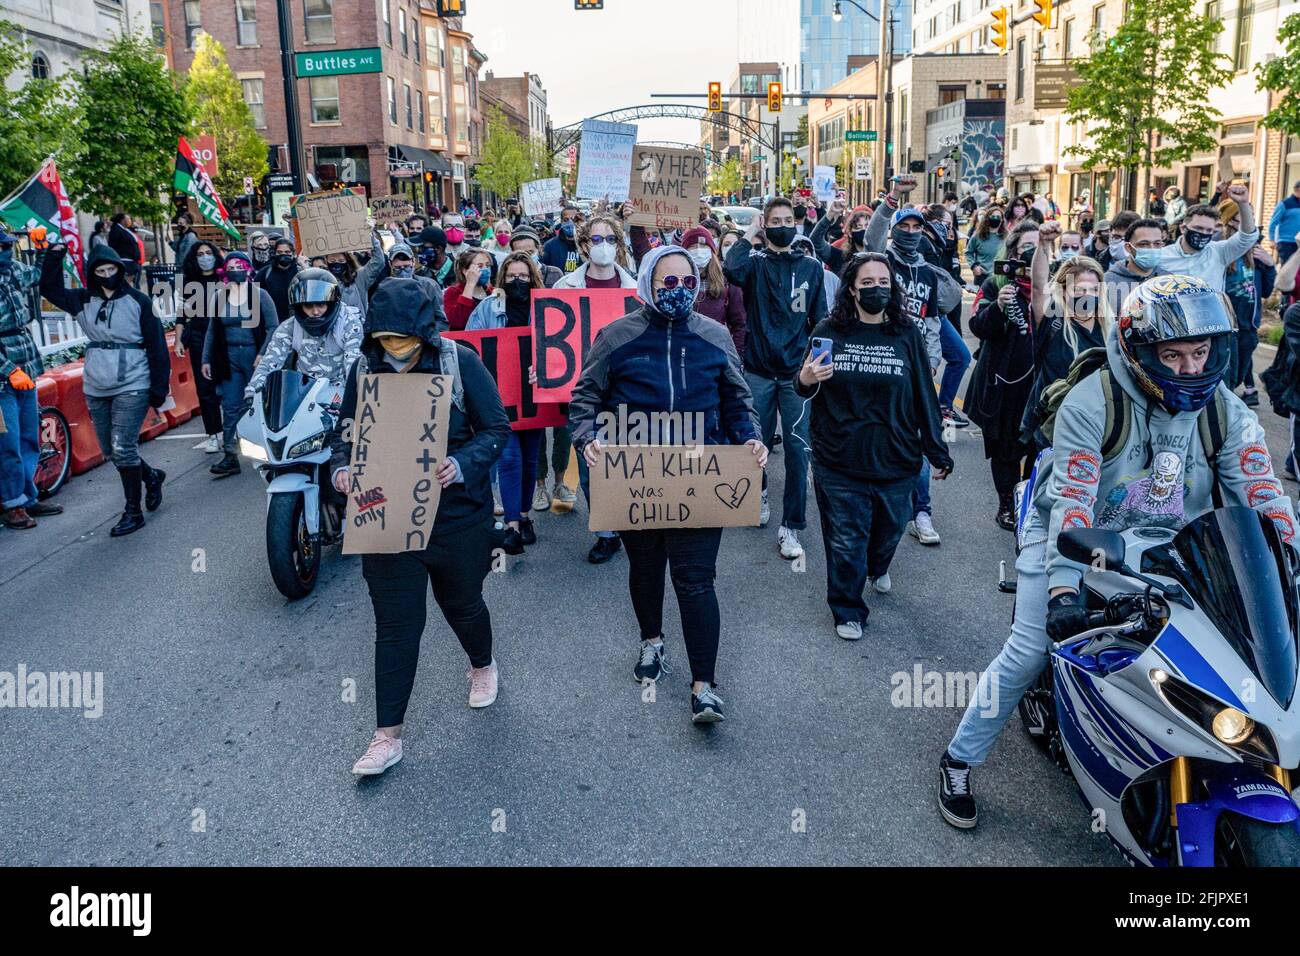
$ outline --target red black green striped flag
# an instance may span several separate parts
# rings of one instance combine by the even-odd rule
[[[241,236],[238,230],[231,222],[228,214],[209,176],[201,163],[196,157],[184,137],[180,137],[173,183],[175,189],[192,197],[205,219],[225,232],[234,240],[240,240]]]
[[[64,268],[77,283],[81,282],[82,252],[76,217],[60,178],[54,158],[50,156],[42,165],[36,174],[21,187],[0,203],[0,218],[14,229],[29,230],[41,227],[45,228],[47,241],[64,243],[68,251],[64,261]]]

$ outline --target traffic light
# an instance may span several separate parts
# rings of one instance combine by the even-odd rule
[[[708,104],[707,108],[709,112],[722,112],[722,105],[721,82],[710,82],[708,85]]]
[[[426,183],[432,183],[433,179],[433,173],[427,170],[424,174],[424,179]]]
[[[1051,28],[1052,24],[1052,14],[1053,0],[1033,0],[1037,10],[1032,15],[1033,19],[1045,30]]]
[[[769,111],[774,112],[779,112],[782,108],[782,84],[779,82],[770,82],[768,86],[767,102]]]
[[[464,16],[466,12],[466,0],[437,0],[437,16],[441,18],[450,17]]]
[[[603,0],[574,0],[576,10],[596,10],[603,9]]]
[[[1000,7],[992,12],[993,19],[992,36],[992,42],[1004,55],[1007,51],[1009,43],[1008,30],[1009,32],[1008,21],[1009,7]]]

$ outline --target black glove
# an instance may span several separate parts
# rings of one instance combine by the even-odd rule
[[[1088,629],[1088,610],[1079,603],[1079,595],[1075,593],[1063,593],[1050,599],[1048,603],[1046,630],[1050,639],[1056,642],[1065,640]]]
[[[155,393],[150,393],[148,396],[148,404],[151,409],[158,410],[165,402],[167,397],[166,393],[159,395]]]

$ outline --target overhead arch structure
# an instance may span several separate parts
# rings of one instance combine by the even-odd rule
[[[679,149],[700,151],[701,147],[698,143],[694,144],[678,141],[656,140],[642,141],[642,145],[668,147]],[[715,155],[709,150],[704,151],[706,160],[710,165],[719,166],[724,165],[724,159]]]
[[[692,104],[657,103],[627,107],[596,115],[588,118],[609,122],[628,123],[643,119],[683,119],[713,122],[739,134],[769,150],[774,150],[774,125],[757,121],[741,115],[727,112],[710,112],[706,107]],[[578,143],[581,137],[581,121],[567,126],[553,129],[551,143],[552,153],[557,154]]]

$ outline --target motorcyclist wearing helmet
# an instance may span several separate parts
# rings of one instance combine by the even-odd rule
[[[977,810],[970,783],[971,768],[984,762],[1006,720],[1047,662],[1049,642],[1063,640],[1087,628],[1086,612],[1077,593],[1087,567],[1061,556],[1055,541],[1062,530],[1096,527],[1117,530],[1150,525],[1176,529],[1215,507],[1215,486],[1223,506],[1250,506],[1271,518],[1287,543],[1295,537],[1295,513],[1274,472],[1264,433],[1253,411],[1221,383],[1235,342],[1234,313],[1222,293],[1191,276],[1169,275],[1148,279],[1132,292],[1108,336],[1105,380],[1100,368],[1070,389],[1055,413],[1052,450],[1040,459],[1031,504],[1021,529],[1015,612],[1010,637],[985,673],[940,764],[939,807],[946,822],[965,829],[976,825]],[[1213,461],[1201,438],[1201,410],[1217,418],[1222,443]],[[1104,453],[1108,401],[1115,415],[1127,414],[1127,427]]]
[[[288,293],[291,317],[277,326],[264,351],[244,393],[250,397],[262,387],[268,374],[283,368],[291,353],[297,353],[297,371],[338,385],[344,382],[347,371],[359,356],[364,333],[364,318],[358,309],[343,303],[338,280],[325,269],[309,268],[298,273],[291,282]]]

